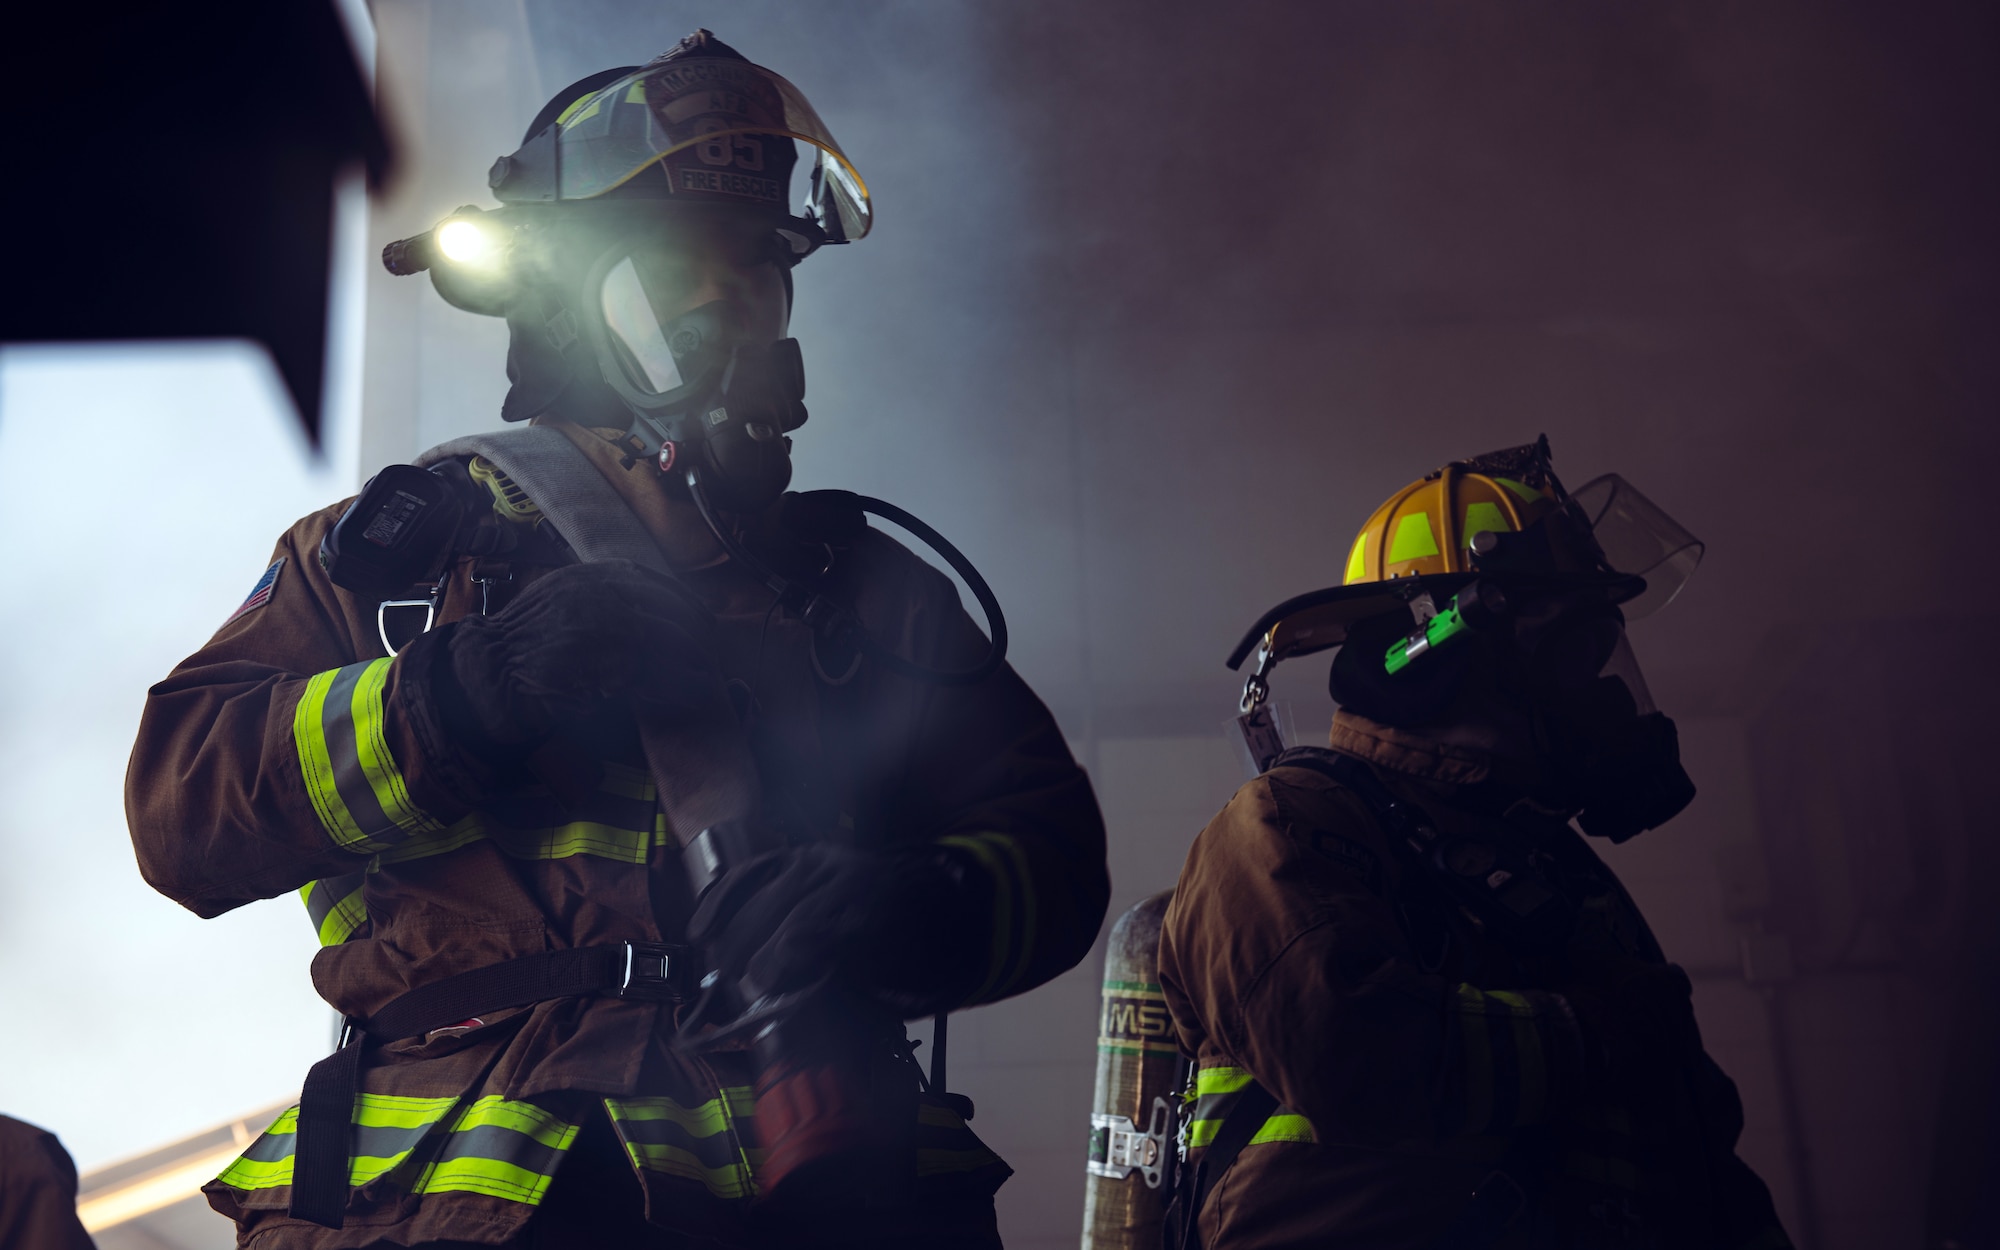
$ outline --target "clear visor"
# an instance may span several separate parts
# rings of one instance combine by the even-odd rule
[[[752,179],[762,175],[762,145],[730,143],[733,137],[759,135],[786,137],[812,147],[815,157],[802,208],[834,237],[851,240],[865,236],[872,223],[868,192],[861,178],[806,98],[786,79],[750,62],[718,57],[690,57],[644,68],[571,107],[557,121],[558,199],[590,199],[615,189],[650,165],[689,150],[721,176]]]
[[[1587,483],[1572,493],[1610,567],[1617,572],[1645,577],[1648,589],[1621,607],[1627,619],[1639,619],[1659,610],[1676,597],[1698,566],[1704,552],[1704,544],[1617,474],[1606,474]]]

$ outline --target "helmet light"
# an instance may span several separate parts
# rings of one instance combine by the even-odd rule
[[[437,249],[446,259],[456,264],[472,266],[486,266],[495,261],[499,248],[491,230],[483,224],[464,217],[455,217],[444,222],[438,227],[435,237]]]

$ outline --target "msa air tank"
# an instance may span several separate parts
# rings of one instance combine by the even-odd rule
[[[1161,1244],[1165,1209],[1172,1192],[1179,1104],[1179,1057],[1175,1036],[1157,977],[1157,951],[1163,915],[1172,896],[1171,890],[1149,897],[1122,914],[1110,933],[1105,960],[1094,1101],[1091,1116],[1082,1250],[1151,1250]]]

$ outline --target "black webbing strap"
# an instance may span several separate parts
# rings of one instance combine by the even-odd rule
[[[680,948],[644,943],[622,943],[537,953],[466,972],[404,993],[365,1021],[350,1019],[338,1050],[312,1067],[302,1089],[297,1117],[290,1215],[334,1229],[343,1227],[350,1170],[349,1142],[362,1053],[370,1038],[380,1042],[416,1036],[488,1013],[553,999],[614,991],[625,997],[672,1000],[681,988],[674,955]]]
[[[1214,1183],[1233,1162],[1279,1105],[1275,1095],[1254,1079],[1239,1091],[1238,1100],[1225,1115],[1214,1138],[1206,1148],[1188,1187],[1180,1250],[1200,1250],[1199,1217]]]

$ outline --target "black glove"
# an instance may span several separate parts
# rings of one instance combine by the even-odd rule
[[[991,903],[984,880],[959,853],[940,846],[877,851],[819,844],[765,854],[730,871],[706,893],[690,924],[690,939],[708,948],[712,968],[768,994],[798,991],[831,978],[911,1019],[956,1005],[968,997],[987,972]]]
[[[1564,953],[1568,977],[1560,991],[1572,1008],[1583,1044],[1589,1080],[1603,1093],[1656,1125],[1675,1118],[1686,1095],[1686,1080],[1705,1060],[1693,1007],[1691,982],[1680,966],[1660,961],[1647,950],[1634,913],[1615,895],[1605,891],[1586,899],[1579,910],[1576,927]]]
[[[608,700],[622,700],[653,715],[727,707],[720,673],[705,641],[713,623],[706,609],[674,581],[624,560],[561,567],[532,583],[499,615],[466,618],[443,628],[446,663],[434,665],[432,679],[445,728],[477,754],[498,758],[523,753],[549,737],[559,725],[585,720]]]

